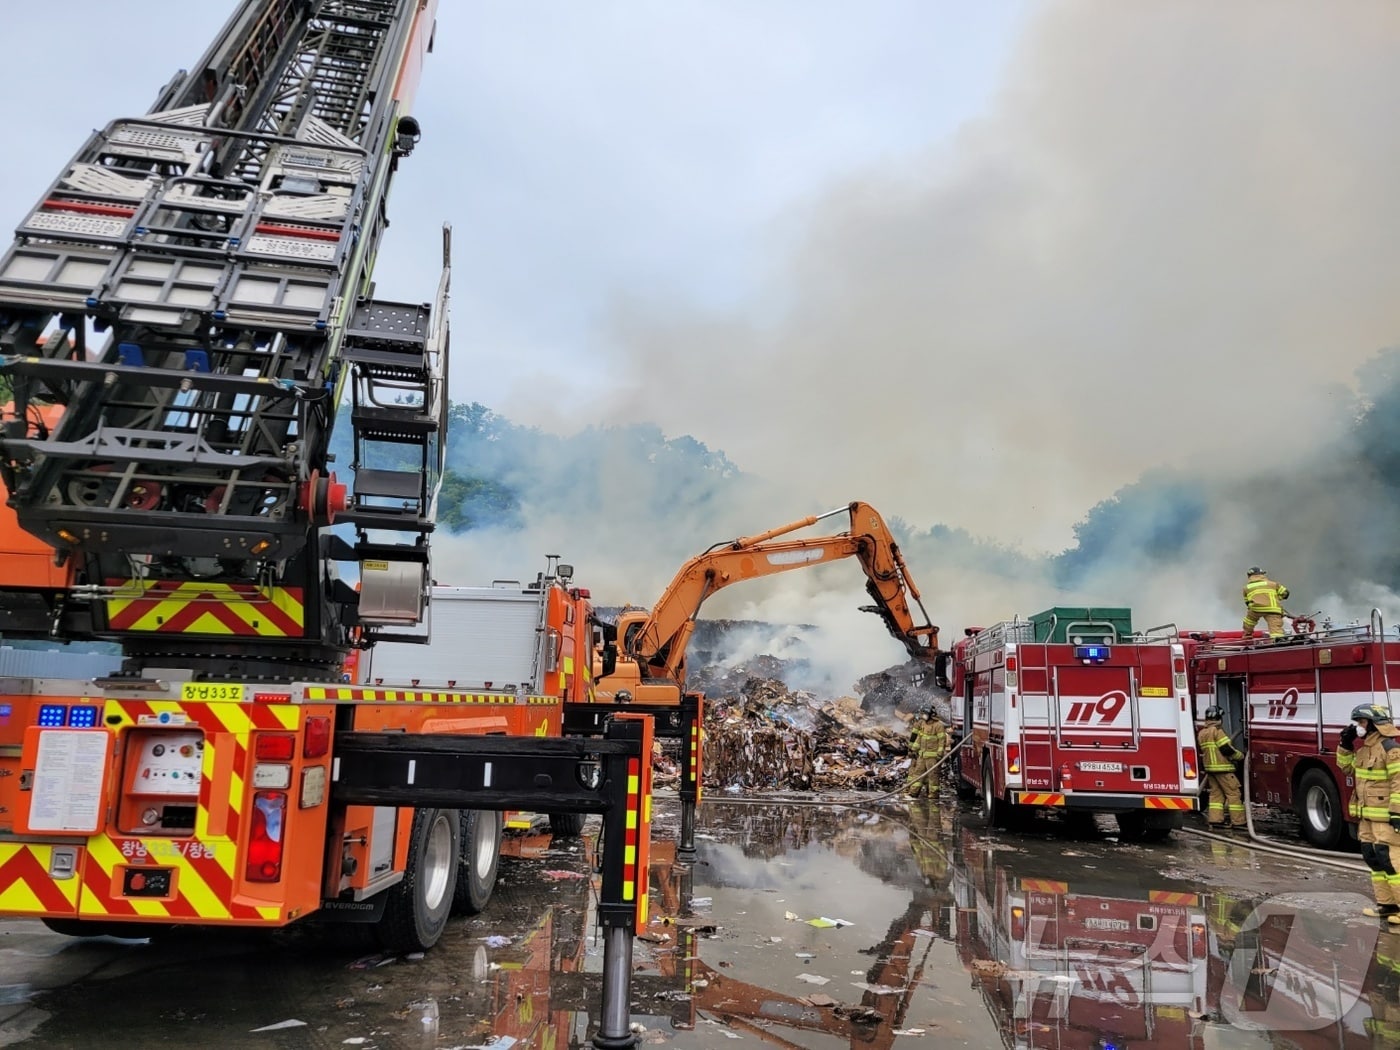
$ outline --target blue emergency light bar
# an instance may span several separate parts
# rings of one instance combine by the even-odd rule
[[[77,705],[70,707],[59,704],[45,704],[40,706],[37,725],[46,728],[57,728],[66,726],[70,728],[95,728],[98,723],[99,708],[95,706]]]
[[[1108,646],[1096,645],[1076,646],[1075,651],[1075,658],[1090,663],[1101,663],[1107,660],[1111,654],[1111,650]]]

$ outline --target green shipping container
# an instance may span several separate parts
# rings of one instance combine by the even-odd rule
[[[1122,607],[1055,607],[1030,617],[1035,642],[1086,644],[1113,644],[1132,636],[1131,609]]]

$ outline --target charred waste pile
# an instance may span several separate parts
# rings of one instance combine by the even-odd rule
[[[906,781],[911,759],[908,742],[911,722],[930,704],[948,720],[948,692],[934,685],[926,667],[912,661],[865,675],[840,694],[818,685],[792,636],[805,630],[739,621],[701,620],[689,648],[687,685],[705,694],[704,783],[707,790],[896,790]],[[755,628],[773,634],[774,649],[785,656],[762,654],[736,660],[726,640],[740,630],[751,636]],[[679,771],[672,754],[657,757],[655,775],[658,785],[674,783]]]

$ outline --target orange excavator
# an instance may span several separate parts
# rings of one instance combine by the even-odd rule
[[[875,604],[861,608],[879,615],[892,635],[901,642],[912,657],[933,662],[939,659],[938,627],[930,624],[918,590],[910,578],[903,555],[880,514],[867,503],[856,501],[833,511],[808,517],[759,534],[719,543],[685,563],[650,610],[627,610],[620,614],[613,630],[604,630],[604,642],[595,656],[595,696],[598,701],[662,706],[679,704],[685,692],[686,651],[702,604],[718,590],[739,582],[852,557],[858,559],[867,577],[866,589]],[[849,514],[849,529],[838,534],[792,539],[789,535],[839,514]],[[914,607],[924,621],[916,623]]]

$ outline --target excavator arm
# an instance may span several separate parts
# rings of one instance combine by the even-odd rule
[[[858,558],[867,577],[866,589],[876,604],[861,609],[878,613],[892,635],[900,640],[912,657],[933,659],[938,651],[938,628],[929,622],[918,589],[910,578],[904,558],[881,516],[871,505],[856,500],[845,507],[795,521],[766,532],[718,544],[684,563],[646,617],[619,624],[622,651],[646,670],[646,677],[682,681],[686,651],[701,606],[714,592],[738,582],[851,557]],[[841,513],[849,514],[850,530],[838,534],[806,538],[781,538]],[[924,622],[915,621],[914,607]]]

